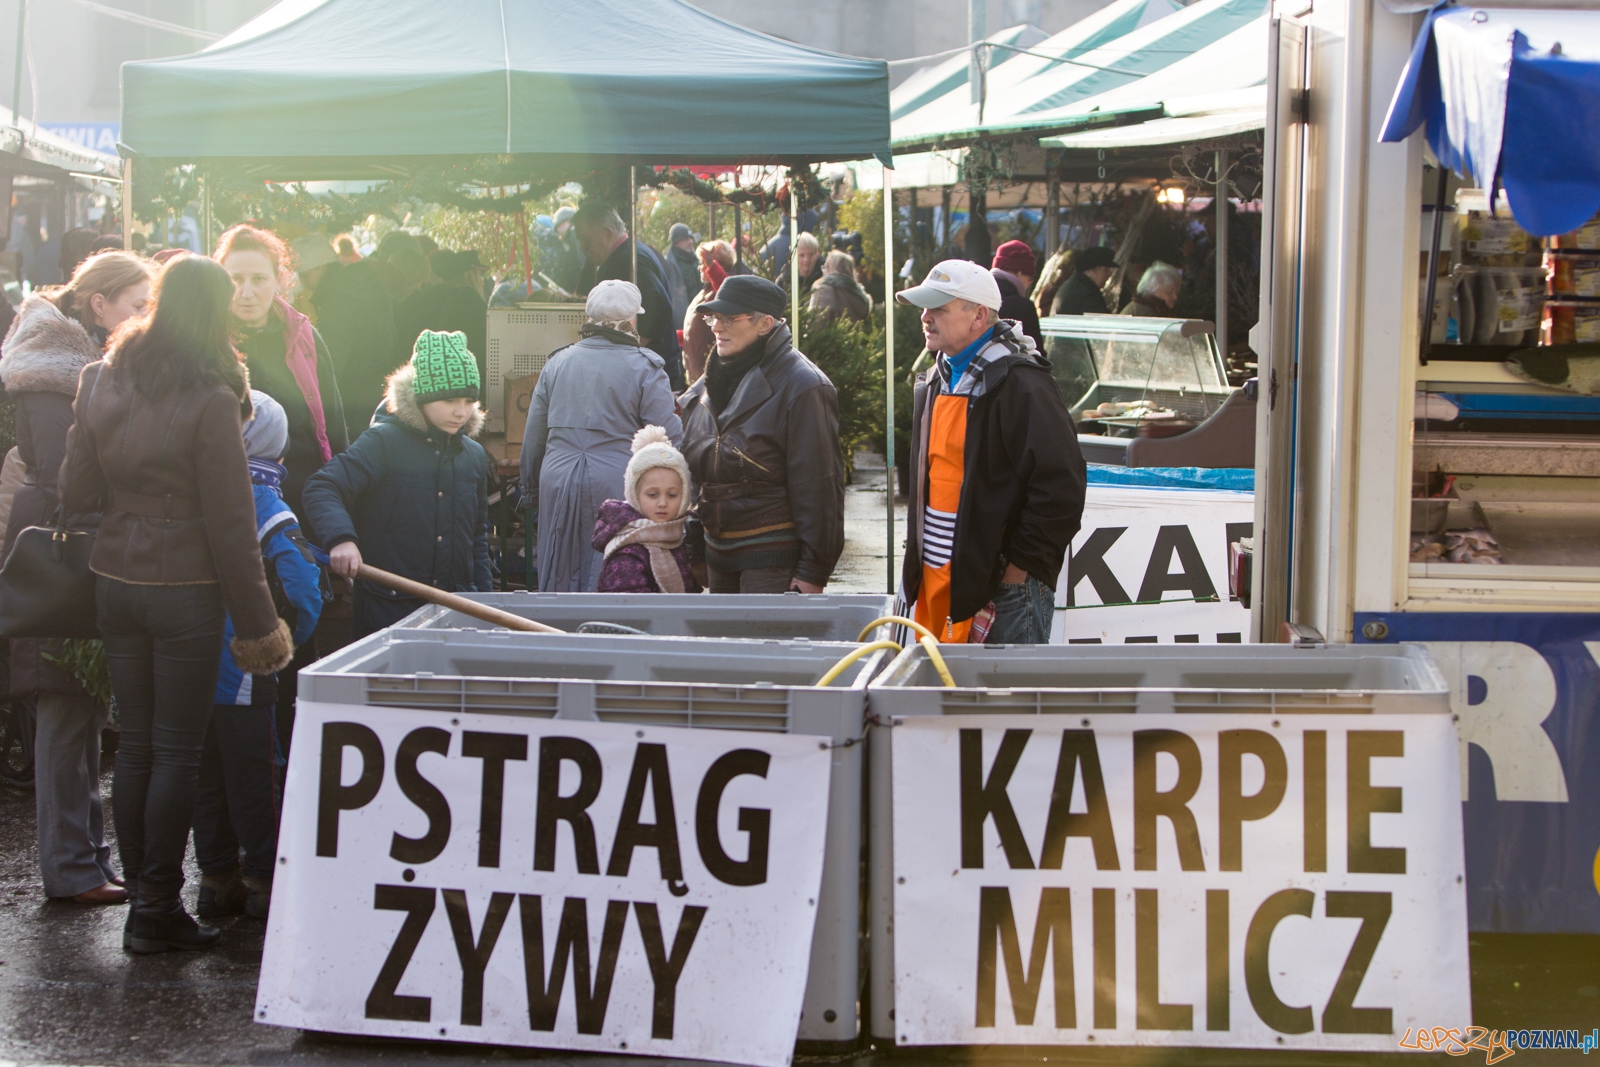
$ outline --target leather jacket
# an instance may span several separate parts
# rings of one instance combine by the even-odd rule
[[[767,338],[764,357],[744,375],[720,416],[712,413],[703,377],[682,394],[683,448],[696,487],[698,516],[710,539],[792,528],[799,552],[794,576],[816,585],[826,584],[844,547],[844,474],[840,442],[837,395],[827,376],[792,346],[790,328],[781,322]]]

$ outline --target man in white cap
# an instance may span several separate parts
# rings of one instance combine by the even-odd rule
[[[580,341],[550,355],[531,398],[520,462],[523,501],[532,522],[537,516],[539,589],[543,591],[596,592],[604,557],[591,544],[599,508],[607,499],[622,499],[634,434],[645,425],[663,426],[675,447],[681,444],[682,428],[662,356],[641,344],[636,321],[643,310],[639,289],[628,281],[602,280],[589,291]]]
[[[912,478],[902,590],[907,601],[915,601],[914,618],[945,642],[1046,643],[1054,610],[1054,587],[1082,514],[1087,477],[1074,426],[1048,364],[1017,322],[998,318],[1002,297],[993,275],[976,262],[949,260],[935,264],[922,284],[896,294],[900,302],[919,307],[927,347],[938,359],[915,383],[912,428]]]

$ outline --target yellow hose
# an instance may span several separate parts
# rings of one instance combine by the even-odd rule
[[[865,640],[867,634],[877,627],[885,623],[894,623],[911,628],[921,635],[937,641],[937,636],[925,627],[908,618],[890,615],[878,618],[864,627],[858,636],[858,641]]]
[[[902,647],[895,642],[888,640],[879,640],[856,648],[840,660],[823,675],[816,684],[820,686],[828,686],[852,664],[869,653],[883,649],[893,649],[898,652]]]
[[[938,649],[938,643],[930,636],[925,635],[920,638],[920,643],[927,653],[933,665],[947,688],[957,688],[957,685]]]

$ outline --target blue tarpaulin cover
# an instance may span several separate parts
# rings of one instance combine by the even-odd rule
[[[1197,468],[1128,467],[1102,464],[1088,464],[1088,484],[1093,485],[1180,489],[1199,489],[1253,492],[1255,475],[1254,468]]]
[[[1546,236],[1570,232],[1589,220],[1600,207],[1600,36],[1600,11],[1479,9],[1453,6],[1449,0],[1429,11],[1391,105],[1380,140],[1401,141],[1423,124],[1434,155],[1445,165],[1491,191],[1502,187],[1518,224],[1532,234]]]

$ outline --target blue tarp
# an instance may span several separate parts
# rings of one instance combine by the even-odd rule
[[[1197,468],[1126,467],[1114,465],[1088,464],[1088,485],[1094,485],[1178,489],[1199,489],[1253,492],[1255,475],[1254,468]]]
[[[1448,0],[1429,11],[1393,100],[1379,140],[1399,142],[1425,123],[1428,142],[1440,162],[1490,191],[1503,187],[1517,223],[1530,233],[1545,236],[1569,232],[1591,219],[1600,203],[1600,55],[1600,11],[1552,11],[1458,8]]]

